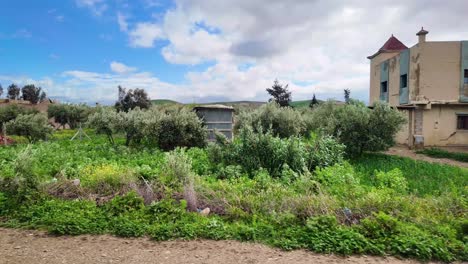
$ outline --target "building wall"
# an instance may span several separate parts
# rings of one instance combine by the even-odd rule
[[[410,54],[409,77],[409,81],[408,79],[409,85],[409,101],[416,101],[416,99],[419,95],[420,91],[421,65],[422,58],[421,57],[421,46],[418,44],[410,48]]]
[[[400,62],[400,54],[396,54],[396,55],[389,59],[389,80],[388,84],[389,92],[389,99],[388,103],[393,106],[399,105],[399,94],[400,68],[399,64]]]
[[[468,106],[462,106],[438,105],[432,105],[431,110],[424,110],[423,126],[424,144],[426,146],[438,146],[461,145],[468,145],[468,130],[457,130],[457,118],[456,113],[468,113]]]
[[[433,101],[448,101],[457,102],[459,101],[461,73],[461,42],[457,41],[458,42],[427,42],[419,44],[419,53],[421,54],[419,82],[419,94],[425,97],[426,100]]]
[[[388,60],[388,59],[398,55],[398,51],[393,53],[382,53],[378,55],[371,60],[370,67],[370,92],[369,103],[371,106],[374,102],[379,101],[380,93],[380,64],[384,61]],[[389,88],[389,92],[391,93],[390,86]],[[391,83],[391,81],[388,82]]]
[[[397,144],[404,145],[410,145],[411,141],[410,134],[411,121],[412,119],[410,115],[412,114],[412,111],[410,110],[400,110],[401,113],[406,117],[407,121],[407,122],[403,124],[400,130],[395,137],[395,141]]]

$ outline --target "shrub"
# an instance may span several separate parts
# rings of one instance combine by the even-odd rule
[[[275,136],[283,138],[302,135],[305,133],[305,124],[299,111],[289,107],[281,107],[275,103],[268,103],[253,111],[242,111],[236,119],[235,130],[239,131],[247,127],[251,127],[255,133],[265,133],[270,131]]]
[[[47,117],[42,114],[20,114],[13,120],[9,121],[6,125],[7,132],[14,135],[23,136],[27,138],[29,142],[34,142],[42,139],[43,140],[47,139],[47,136],[52,134],[53,129],[48,123]]]
[[[320,105],[313,110],[308,118],[308,122],[310,129],[326,134],[335,136],[342,143],[346,146],[346,152],[353,156],[362,154],[365,151],[376,151],[385,150],[394,145],[394,137],[400,127],[405,121],[403,115],[386,104],[379,102],[373,105],[373,109],[369,109],[363,103],[353,102],[345,105],[337,105],[332,102]]]
[[[90,165],[83,168],[80,172],[80,176],[81,184],[84,188],[89,190],[95,193],[104,194],[112,194],[117,193],[125,189],[129,188],[129,185],[136,182],[137,178],[133,171],[115,164],[102,164],[96,166]]]
[[[155,113],[155,117],[148,120],[146,130],[146,134],[150,140],[154,142],[163,150],[171,150],[177,147],[205,147],[207,136],[207,132],[203,126],[202,122],[195,113],[185,108],[171,108],[161,113],[156,109],[152,109],[151,113]]]
[[[183,189],[183,194],[184,198],[187,203],[188,210],[192,211],[196,211],[198,203],[194,185],[195,175],[192,171],[192,164],[190,158],[186,154],[184,149],[177,149],[168,153],[167,154],[167,161],[164,167],[164,171],[168,181],[175,187],[179,189],[181,185]]]
[[[262,168],[268,171],[271,176],[279,177],[285,169],[300,173],[318,166],[328,166],[342,161],[343,146],[339,144],[331,137],[317,138],[313,138],[306,141],[296,137],[284,138],[276,137],[270,132],[264,133],[255,133],[251,127],[246,127],[241,130],[239,134],[231,144],[221,145],[211,145],[208,149],[209,156],[213,164],[220,163],[224,165],[240,165],[246,173],[253,176],[254,172]]]
[[[381,188],[389,188],[399,193],[406,193],[408,188],[407,180],[404,177],[400,169],[396,168],[392,170],[387,172],[377,171],[376,174],[376,179],[377,185]]]
[[[0,107],[0,128],[2,124],[15,119],[18,115],[32,114],[36,114],[39,112],[35,109],[30,109],[23,107],[21,107],[16,104],[11,104],[4,107]]]

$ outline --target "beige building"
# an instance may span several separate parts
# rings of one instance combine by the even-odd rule
[[[416,34],[419,39],[417,44],[409,48],[392,35],[386,43],[374,54],[368,57],[370,61],[370,105],[379,100],[384,101],[401,110],[407,116],[408,122],[397,136],[397,143],[412,146],[468,146],[468,41],[426,41],[427,30],[422,29]]]

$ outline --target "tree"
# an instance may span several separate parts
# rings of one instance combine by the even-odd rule
[[[346,103],[349,104],[350,102],[350,93],[351,93],[350,89],[344,89],[344,98]]]
[[[0,98],[3,93],[3,87],[1,85],[0,83]]]
[[[379,151],[386,150],[395,144],[394,137],[405,120],[404,116],[397,110],[393,109],[387,104],[378,102],[370,109],[363,103],[356,100],[351,100],[347,105],[338,105],[334,102],[330,102],[320,105],[310,112],[310,121],[311,129],[317,132],[333,136],[346,146],[346,152],[351,156],[356,156],[360,155],[365,151]]]
[[[20,114],[13,120],[9,121],[6,125],[7,130],[9,134],[15,134],[13,135],[23,136],[27,138],[29,142],[35,142],[42,139],[46,139],[53,131],[52,127],[48,124],[48,120],[46,115],[42,114]]]
[[[118,85],[118,99],[115,104],[115,108],[120,112],[121,111],[127,112],[132,109],[138,107],[141,109],[147,109],[151,106],[151,102],[145,90],[137,88],[135,90],[129,89],[128,91],[124,88]]]
[[[7,98],[13,100],[18,100],[20,97],[20,91],[21,91],[19,87],[15,84],[11,84],[8,88],[7,93]]]
[[[31,102],[31,104],[36,104],[42,101],[46,98],[46,96],[45,92],[43,92],[41,87],[36,87],[35,85],[31,84],[24,86],[21,91],[22,91],[22,96],[23,100],[25,100]]]
[[[279,84],[278,80],[275,80],[273,85],[271,88],[267,88],[266,91],[273,97],[268,101],[274,101],[280,105],[282,107],[286,107],[290,105],[291,99],[291,92],[288,91],[288,84],[284,86],[280,84]]]
[[[315,94],[313,94],[313,97],[310,103],[309,107],[312,108],[316,105],[319,104],[318,100],[316,98]]]
[[[117,113],[114,109],[105,107],[101,107],[93,114],[88,117],[87,125],[90,127],[95,129],[97,133],[106,135],[110,143],[112,144],[116,143],[114,141],[113,135],[116,131],[115,125],[118,121]]]
[[[117,121],[114,126],[116,131],[125,133],[126,139],[125,145],[128,146],[133,142],[136,143],[140,143],[144,136],[143,130],[144,132],[145,123],[149,118],[149,112],[140,110],[139,108],[132,109],[127,112],[121,112],[117,113]]]
[[[89,115],[91,111],[90,107],[86,105],[82,104],[74,105],[76,104],[51,104],[48,108],[48,118],[54,118],[55,122],[63,126],[63,127],[68,124],[71,129],[76,129],[80,123],[85,121]]]

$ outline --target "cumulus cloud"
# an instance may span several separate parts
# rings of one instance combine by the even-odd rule
[[[120,74],[124,74],[136,71],[137,69],[138,68],[128,66],[122,63],[114,61],[113,60],[110,64],[110,67],[113,72]]]
[[[149,48],[154,46],[155,41],[159,39],[163,39],[163,32],[158,24],[152,23],[138,23],[134,29],[129,32],[130,40],[130,45],[136,47]]]
[[[311,99],[313,92],[321,99],[333,97],[341,99],[344,88],[351,88],[351,96],[367,101],[369,85],[369,62],[366,57],[376,51],[393,34],[408,46],[414,45],[417,41],[415,34],[422,26],[429,30],[428,40],[464,40],[468,34],[466,11],[468,6],[467,0],[440,1],[434,0],[381,0],[378,5],[372,0],[334,0],[326,1],[296,0],[292,1],[274,0],[175,0],[174,6],[157,16],[146,16],[153,18],[138,21],[136,14],[132,15],[132,21],[127,20],[131,10],[126,10],[125,15],[117,12],[117,22],[121,31],[127,33],[129,45],[135,48],[154,48],[159,40],[164,46],[158,51],[169,64],[210,65],[201,70],[187,72],[184,79],[178,85],[162,82],[151,73],[140,72],[125,65],[111,66],[112,74],[81,71],[67,71],[63,76],[66,80],[60,85],[69,85],[73,89],[91,87],[105,98],[109,98],[117,85],[122,84],[131,88],[138,87],[147,89],[153,98],[168,98],[186,102],[203,101],[218,98],[233,100],[267,100],[265,89],[277,78],[283,83],[288,83],[295,99]],[[84,7],[92,8],[106,5],[103,0],[77,0]],[[151,5],[159,1],[146,1]]]

